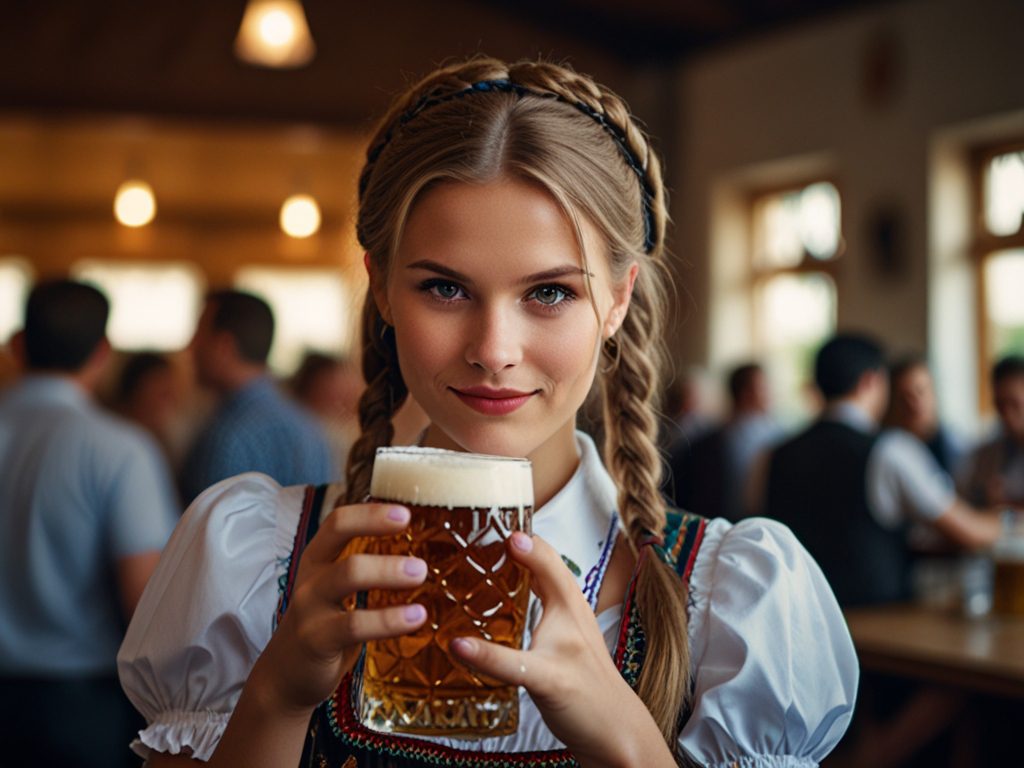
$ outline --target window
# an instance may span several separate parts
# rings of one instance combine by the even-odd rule
[[[260,296],[270,305],[275,317],[275,334],[269,362],[271,368],[279,375],[287,375],[295,370],[306,351],[316,351],[330,354],[344,354],[351,345],[352,329],[355,325],[354,304],[349,287],[338,269],[323,269],[260,267],[245,267],[238,272],[234,281],[237,288]]]
[[[5,257],[0,260],[0,345],[6,344],[14,333],[21,329],[23,323],[25,306],[33,281],[33,273],[27,261],[18,257]]]
[[[778,412],[783,420],[793,422],[807,416],[810,409],[808,394],[813,357],[818,348],[835,330],[837,305],[834,274],[836,261],[843,251],[840,196],[835,185],[827,181],[815,182],[756,195],[752,202],[753,284],[755,345],[765,360]]]
[[[977,208],[973,249],[979,297],[978,325],[979,375],[982,409],[987,411],[989,370],[995,361],[1008,354],[1024,354],[1024,142],[986,148],[976,153],[975,170]]]
[[[93,284],[105,293],[112,305],[107,329],[108,339],[116,349],[128,351],[145,349],[163,351],[183,349],[190,341],[202,303],[204,288],[203,277],[193,265],[184,263],[169,263],[151,264],[91,260],[78,262],[71,267],[71,274],[76,279]]]

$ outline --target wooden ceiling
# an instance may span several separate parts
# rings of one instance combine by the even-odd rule
[[[569,60],[621,90],[633,70],[675,62],[707,48],[741,40],[784,25],[869,4],[866,0],[545,0],[382,0],[354,3],[337,0],[305,0],[304,6],[319,51],[312,65],[297,71],[271,71],[246,66],[233,57],[232,44],[246,3],[241,0],[0,0],[0,110],[40,113],[97,112],[138,113],[208,119],[311,122],[365,129],[405,81],[444,59],[482,51],[506,58],[543,55]]]
[[[201,267],[210,282],[228,282],[238,266],[253,263],[360,264],[353,232],[355,179],[368,132],[396,91],[441,60],[484,52],[507,59],[542,56],[568,61],[622,93],[647,120],[655,136],[673,137],[673,104],[663,97],[679,62],[698,52],[829,12],[866,4],[852,0],[379,0],[357,3],[340,0],[303,0],[318,55],[308,67],[291,71],[262,70],[239,62],[232,49],[246,0],[0,0],[0,253],[25,254],[39,274],[63,274],[75,260],[99,255],[126,260],[192,261]],[[114,191],[122,180],[138,173],[151,183],[159,200],[156,222],[137,231],[116,225],[110,211]],[[276,224],[281,201],[294,191],[309,191],[319,198],[325,219],[321,234],[300,242],[282,235]]]

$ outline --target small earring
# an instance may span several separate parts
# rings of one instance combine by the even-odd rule
[[[612,358],[609,365],[600,369],[601,374],[607,374],[611,373],[617,369],[620,363],[621,357],[621,349],[616,338],[613,336],[606,339],[602,348],[602,353]]]

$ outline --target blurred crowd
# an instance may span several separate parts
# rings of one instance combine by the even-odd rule
[[[265,300],[233,289],[208,294],[189,347],[178,353],[139,352],[118,355],[105,339],[110,303],[96,287],[68,280],[38,283],[28,298],[23,329],[11,338],[0,402],[0,657],[0,751],[18,764],[23,755],[11,753],[5,737],[38,734],[76,766],[82,754],[92,755],[95,766],[131,765],[133,756],[123,747],[141,723],[121,691],[114,662],[126,625],[182,512],[200,492],[216,494],[218,481],[245,472],[264,472],[283,486],[341,481],[348,449],[358,432],[358,402],[362,391],[361,376],[346,359],[310,352],[292,380],[276,381],[266,365],[274,334],[274,317]],[[399,415],[395,442],[414,442],[426,425],[422,413],[412,404]]]
[[[844,607],[923,597],[914,565],[922,559],[981,549],[995,543],[1024,507],[1024,356],[1008,355],[994,363],[989,376],[997,420],[993,433],[971,446],[941,422],[934,380],[923,356],[906,356],[890,362],[882,343],[868,336],[844,333],[827,341],[816,353],[813,376],[819,398],[818,413],[801,429],[785,429],[774,414],[765,367],[755,360],[734,367],[724,379],[727,402],[724,415],[715,406],[713,383],[705,371],[692,370],[679,380],[665,402],[672,409],[661,430],[667,458],[665,494],[680,508],[708,517],[722,516],[734,521],[761,514],[789,524],[820,564]]]
[[[278,381],[266,365],[274,334],[274,316],[262,298],[229,289],[208,294],[189,349],[171,354],[153,351],[116,354],[105,339],[110,304],[97,289],[70,280],[36,285],[27,304],[24,329],[11,340],[12,356],[0,367],[0,527],[0,683],[0,720],[24,730],[47,727],[33,718],[62,718],[62,701],[79,712],[84,697],[96,718],[59,731],[70,743],[88,740],[101,765],[119,765],[135,716],[119,689],[113,664],[123,629],[180,514],[199,493],[216,493],[218,481],[243,472],[263,471],[283,486],[341,481],[347,454],[358,433],[362,373],[347,359],[310,351],[290,380]],[[666,467],[664,493],[672,504],[693,513],[737,521],[759,514],[789,524],[823,569],[843,607],[914,598],[914,564],[919,555],[978,550],[998,540],[1012,511],[1024,508],[1024,356],[1008,356],[994,364],[990,377],[998,423],[991,437],[970,446],[941,423],[934,380],[923,357],[906,357],[888,365],[883,345],[868,336],[842,334],[826,342],[816,354],[813,375],[820,397],[820,412],[802,429],[787,428],[776,418],[765,364],[753,360],[734,367],[721,383],[727,406],[716,408],[716,383],[706,371],[688,370],[666,395],[661,440]],[[394,444],[415,444],[426,425],[424,413],[410,402],[396,419]],[[599,431],[599,422],[580,426]]]

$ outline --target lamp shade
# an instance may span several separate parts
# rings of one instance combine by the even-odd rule
[[[313,59],[316,50],[301,3],[297,0],[249,0],[235,42],[235,54],[245,62],[258,66],[274,68],[297,68],[306,65]]]

